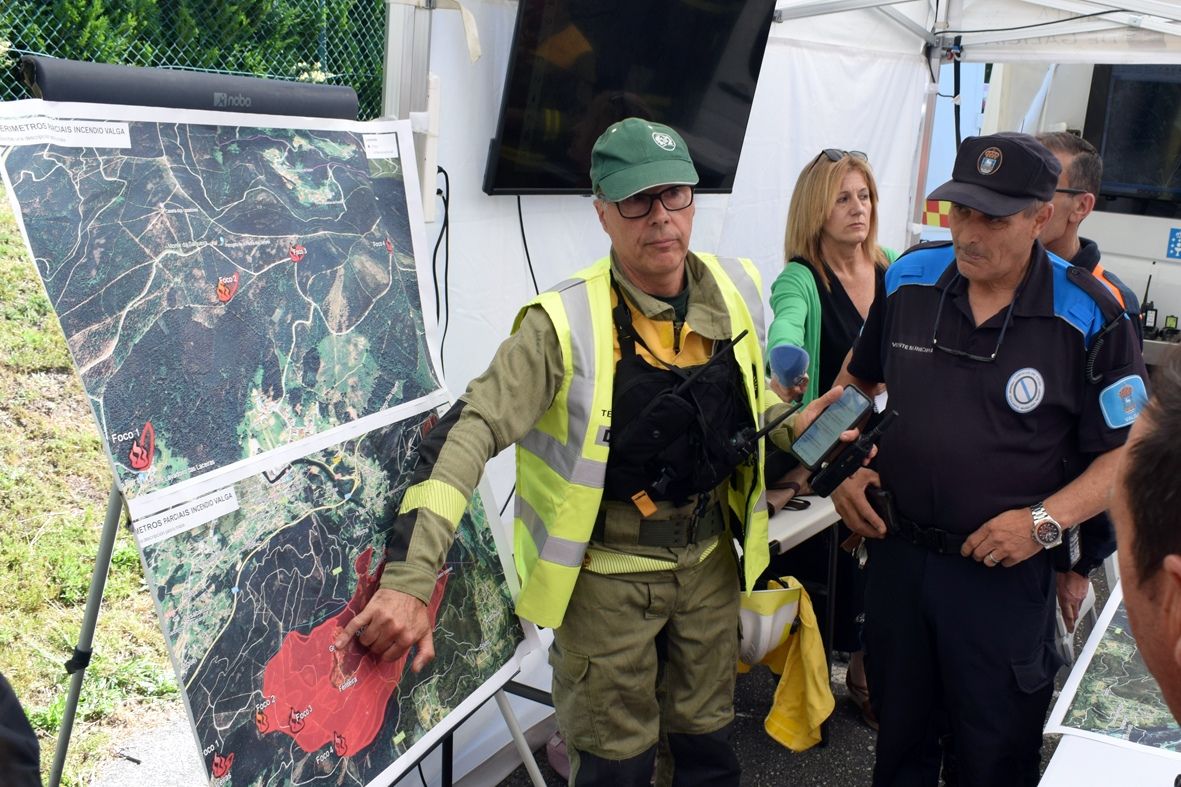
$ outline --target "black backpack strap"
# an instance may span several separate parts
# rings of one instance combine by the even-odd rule
[[[621,356],[625,358],[635,356],[635,344],[638,337],[634,330],[631,313],[624,296],[613,275],[610,277],[611,286],[615,293],[617,301],[612,313],[620,346]]]

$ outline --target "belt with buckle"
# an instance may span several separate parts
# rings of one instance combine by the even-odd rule
[[[721,504],[716,502],[698,516],[691,514],[659,520],[641,520],[635,544],[642,546],[667,547],[683,547],[706,540],[723,532],[725,525]],[[606,529],[606,510],[600,510],[591,534],[591,541],[603,542]]]
[[[889,533],[912,543],[929,549],[939,554],[952,554],[959,555],[961,548],[967,539],[967,535],[953,533],[933,527],[923,527],[912,521],[903,517],[895,515],[894,522],[895,526]]]

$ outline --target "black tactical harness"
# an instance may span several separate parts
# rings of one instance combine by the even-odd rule
[[[604,492],[605,500],[627,501],[644,492],[652,501],[668,501],[683,506],[695,496],[712,492],[746,457],[742,435],[753,430],[754,421],[746,405],[746,397],[733,347],[747,332],[715,346],[707,363],[683,368],[664,364],[633,329],[631,312],[614,278],[611,283],[618,300],[613,316],[621,352],[615,371],[612,404],[612,426]],[[637,342],[665,367],[653,367],[636,353]]]

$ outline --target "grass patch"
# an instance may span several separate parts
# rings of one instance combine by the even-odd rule
[[[62,333],[11,213],[7,197],[0,188],[0,399],[0,588],[0,669],[11,681],[41,739],[43,770],[48,775],[70,683],[63,667],[77,641],[112,478],[88,402],[72,366]],[[132,536],[120,528],[93,646],[94,655],[84,681],[63,782],[70,785],[87,784],[117,735],[141,715],[152,715],[163,699],[175,700],[177,689]]]

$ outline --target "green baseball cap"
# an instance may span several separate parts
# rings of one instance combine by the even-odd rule
[[[683,138],[673,129],[665,125],[633,117],[614,123],[596,141],[591,154],[590,176],[593,191],[609,201],[617,202],[654,186],[665,185],[696,185],[699,178]]]

